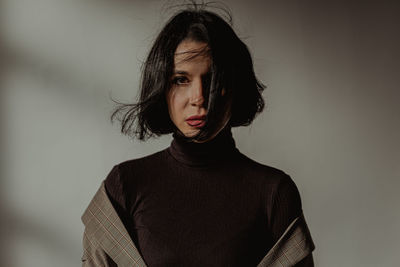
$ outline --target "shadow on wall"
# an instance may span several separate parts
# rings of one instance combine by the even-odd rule
[[[1,156],[0,167],[0,240],[0,250],[1,266],[17,266],[17,263],[21,261],[21,254],[24,262],[28,261],[30,255],[42,257],[36,254],[36,250],[45,255],[50,255],[61,262],[69,263],[73,262],[80,263],[80,259],[76,253],[81,251],[80,244],[73,244],[70,239],[65,239],[65,233],[55,227],[50,229],[44,225],[42,221],[38,221],[33,218],[22,213],[14,211],[10,205],[9,194],[6,194],[6,179],[12,179],[12,176],[9,164],[11,160],[7,155],[7,151],[12,152],[13,147],[7,144],[7,135],[6,128],[2,127],[0,133]],[[8,45],[4,40],[2,31],[0,34],[0,82],[1,86],[0,95],[0,123],[4,126],[9,122],[10,118],[9,110],[7,110],[6,103],[5,91],[3,87],[9,71],[16,71],[22,73],[28,73],[37,79],[52,85],[51,90],[60,90],[69,89],[67,93],[72,97],[85,101],[90,101],[89,94],[82,93],[81,89],[87,87],[87,81],[77,73],[72,72],[64,68],[65,66],[56,62],[52,62],[34,54],[28,51],[18,50]],[[39,262],[46,262],[46,258],[39,258]]]
[[[61,201],[39,187],[45,185],[41,166],[35,166],[38,162],[46,164],[47,157],[54,157],[56,152],[65,153],[66,145],[71,143],[69,135],[65,133],[65,143],[59,144],[58,136],[54,137],[54,149],[48,150],[46,155],[42,150],[25,152],[25,145],[36,141],[29,140],[29,129],[22,135],[12,136],[13,132],[8,129],[14,127],[13,122],[19,125],[12,131],[23,131],[42,119],[36,115],[35,110],[28,114],[31,110],[22,103],[34,102],[26,92],[34,91],[34,87],[43,89],[42,95],[48,95],[57,91],[58,102],[70,101],[75,105],[63,107],[68,111],[75,107],[85,109],[94,102],[93,97],[103,97],[104,89],[111,88],[114,83],[106,77],[92,76],[92,64],[86,72],[84,67],[77,69],[78,62],[68,62],[68,55],[63,55],[63,50],[58,47],[52,55],[45,49],[56,47],[61,44],[53,42],[53,33],[65,33],[57,27],[67,25],[72,19],[61,22],[56,20],[57,16],[51,16],[46,13],[53,13],[53,8],[59,4],[39,2],[26,6],[22,1],[0,1],[0,18],[6,22],[0,25],[6,31],[0,31],[0,83],[2,87],[7,83],[10,77],[18,79],[25,74],[39,83],[34,85],[20,83],[26,87],[13,98],[12,102],[8,102],[9,92],[16,88],[0,88],[0,122],[2,126],[0,134],[1,153],[0,172],[0,248],[1,266],[55,266],[54,261],[60,264],[57,266],[73,266],[80,263],[82,231],[73,235],[67,233],[77,225],[82,226],[75,211],[79,209],[77,202],[69,211],[65,220],[58,220],[58,225],[48,223],[46,216],[54,216],[47,209],[57,209]],[[48,124],[35,125],[37,140],[41,142],[33,147],[41,149],[41,145],[47,145],[50,134],[42,135],[43,126],[57,127],[51,120],[47,120]],[[78,37],[74,36],[79,46],[69,52],[78,58],[81,49],[86,49]],[[34,5],[44,12],[25,18]],[[20,165],[27,160],[36,173],[31,173],[29,168]],[[19,189],[30,178],[28,185],[39,185],[33,191],[29,186]],[[41,194],[39,202],[23,203],[36,198],[37,194]],[[47,113],[57,113],[57,110],[45,110],[47,107],[40,107]],[[54,22],[53,32],[44,27]],[[68,194],[61,200],[71,203]],[[29,43],[30,37],[37,38],[38,42]],[[15,117],[14,111],[18,111],[18,121],[13,121]],[[69,48],[68,35],[65,39],[65,46]],[[44,203],[49,206],[38,207],[36,203]],[[16,211],[14,206],[23,207],[22,211]],[[68,127],[79,129],[79,125],[68,125]],[[71,12],[78,8],[71,4]],[[14,184],[13,191],[6,187]],[[44,22],[40,20],[41,15],[46,18]],[[51,173],[45,179],[52,179]],[[98,104],[93,108],[102,109]],[[70,190],[72,194],[77,195],[76,191]],[[62,53],[60,58],[53,56]],[[9,13],[1,17],[1,13]],[[37,27],[29,27],[29,23]],[[37,108],[34,104],[29,108]],[[69,124],[64,120],[61,124]],[[70,228],[72,220],[75,224]],[[50,108],[59,108],[54,105]],[[77,130],[79,138],[81,133]],[[21,141],[21,136],[26,140]],[[19,149],[16,153],[15,146]]]
[[[16,214],[6,210],[3,206],[1,210],[2,218],[3,230],[1,241],[1,252],[2,266],[15,266],[13,259],[19,255],[25,253],[22,251],[13,251],[14,243],[22,241],[31,244],[36,244],[37,248],[43,249],[48,254],[49,254],[63,262],[71,262],[71,259],[76,259],[77,262],[75,249],[70,242],[65,241],[64,233],[54,230],[52,231],[45,227],[44,227],[42,223],[33,221],[32,218],[27,218],[20,214]]]
[[[11,242],[11,236],[9,233],[9,222],[10,216],[6,212],[5,202],[4,195],[4,187],[3,182],[6,174],[4,170],[5,170],[5,158],[6,156],[4,152],[5,142],[4,133],[4,129],[2,126],[0,133],[0,145],[1,149],[0,160],[0,221],[0,257],[2,260],[2,266],[10,266],[10,254],[11,256],[9,245]],[[4,99],[3,94],[4,90],[3,86],[5,65],[6,64],[4,59],[6,56],[6,52],[4,46],[3,32],[0,30],[0,101]],[[0,125],[4,126],[6,112],[5,112],[3,103],[0,102]],[[2,7],[2,3],[0,0],[0,17],[4,10]]]
[[[7,180],[13,179],[12,169],[16,164],[8,153],[13,152],[13,146],[9,144],[9,134],[3,126],[0,132],[1,155],[0,170],[0,235],[0,248],[1,266],[17,266],[16,263],[21,261],[29,261],[29,255],[37,256],[39,262],[43,264],[47,261],[52,262],[41,255],[51,255],[52,259],[58,260],[65,263],[80,263],[81,243],[71,242],[71,238],[67,238],[62,230],[63,225],[48,228],[43,222],[46,218],[40,221],[25,214],[12,209],[9,198],[11,194],[7,190]],[[69,98],[78,99],[83,103],[93,101],[90,94],[83,92],[82,88],[97,85],[89,84],[90,80],[86,78],[79,73],[67,68],[62,62],[55,62],[48,58],[44,58],[29,51],[19,50],[9,45],[3,37],[2,31],[0,34],[0,83],[2,87],[9,76],[9,72],[28,73],[36,80],[51,85],[42,89],[47,90],[63,90],[63,97],[67,94]],[[10,112],[6,104],[7,99],[4,88],[0,89],[0,123],[4,126],[12,120]],[[108,84],[105,79],[95,84]],[[43,254],[37,255],[36,250]],[[23,266],[35,266],[27,264]],[[58,266],[70,266],[61,264]],[[35,265],[39,266],[49,266],[47,265]],[[37,156],[41,157],[40,152]]]
[[[34,251],[23,251],[20,247],[29,249],[29,245],[23,244],[33,244],[32,246],[58,259],[62,262],[78,261],[76,253],[77,252],[76,245],[66,240],[63,232],[57,231],[57,228],[50,229],[39,221],[34,221],[34,219],[23,214],[17,213],[8,206],[9,201],[6,197],[5,190],[8,189],[4,186],[6,178],[11,176],[5,163],[10,160],[7,158],[6,139],[5,127],[1,129],[0,136],[0,143],[2,148],[0,167],[0,233],[1,237],[0,242],[0,257],[2,266],[15,266],[21,255],[27,253],[34,253]],[[3,82],[7,77],[7,70],[14,68],[23,71],[33,72],[38,79],[44,79],[48,82],[58,83],[65,85],[68,81],[70,88],[80,88],[69,84],[75,80],[64,74],[62,69],[52,68],[40,69],[34,67],[40,65],[40,59],[34,59],[23,53],[12,51],[5,46],[4,41],[0,45],[0,82],[3,86]],[[0,103],[0,121],[1,125],[5,125],[8,115],[4,103]],[[4,92],[3,87],[0,91],[0,99],[5,102]],[[60,88],[56,86],[53,88]]]

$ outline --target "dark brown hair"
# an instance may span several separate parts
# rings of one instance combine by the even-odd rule
[[[121,132],[143,141],[151,137],[176,132],[177,128],[171,120],[169,116],[165,93],[171,86],[171,78],[174,67],[174,54],[177,47],[184,39],[189,39],[207,43],[212,60],[209,81],[204,94],[207,112],[206,126],[201,129],[197,135],[190,138],[198,141],[205,140],[215,132],[219,124],[221,103],[227,99],[231,104],[231,116],[227,126],[231,127],[246,126],[251,124],[257,114],[264,109],[264,101],[261,94],[265,87],[255,76],[251,55],[247,47],[235,33],[230,24],[217,14],[206,10],[206,5],[192,4],[174,15],[166,24],[157,37],[143,65],[142,72],[139,102],[131,104],[124,104],[120,103],[111,116],[111,120],[115,119],[118,114],[122,114],[122,117],[118,117],[121,123]],[[221,88],[225,88],[226,93],[221,97]]]

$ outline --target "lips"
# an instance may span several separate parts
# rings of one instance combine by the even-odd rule
[[[186,122],[191,126],[196,127],[203,127],[205,124],[205,120],[190,120]]]
[[[205,120],[206,116],[204,115],[194,115],[196,116],[192,116],[187,119],[186,120],[186,121],[190,126],[200,128],[198,127],[203,127],[205,124]]]

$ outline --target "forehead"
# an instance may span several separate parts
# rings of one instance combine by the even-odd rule
[[[202,65],[209,66],[211,62],[211,58],[209,54],[209,49],[207,43],[200,42],[189,40],[183,40],[177,47],[175,52],[174,59],[175,68],[185,66],[196,64],[197,65]]]

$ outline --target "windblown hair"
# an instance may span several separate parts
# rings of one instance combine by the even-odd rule
[[[227,125],[231,127],[245,126],[250,125],[258,113],[263,111],[265,104],[261,94],[265,87],[255,76],[251,55],[247,47],[235,33],[231,26],[231,17],[228,11],[224,10],[229,18],[228,23],[219,15],[206,9],[207,5],[193,4],[176,13],[166,24],[157,37],[142,67],[142,72],[139,102],[131,104],[124,104],[120,103],[111,115],[111,122],[117,117],[121,123],[121,132],[143,141],[148,138],[174,132],[178,130],[170,118],[166,99],[166,95],[172,84],[171,79],[174,69],[174,56],[177,46],[185,39],[207,43],[207,50],[212,60],[209,80],[204,92],[205,104],[207,111],[206,125],[195,136],[188,138],[198,141],[205,140],[218,130],[221,110],[227,106],[222,103],[230,102],[231,115]],[[220,94],[224,87],[225,94]],[[122,117],[116,116],[122,113]]]

